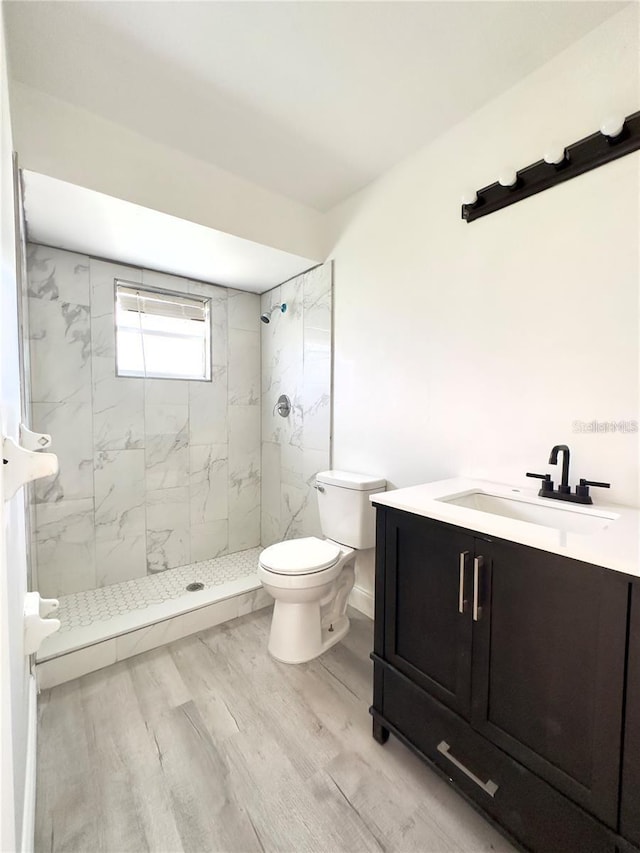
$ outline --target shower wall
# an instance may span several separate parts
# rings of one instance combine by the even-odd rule
[[[315,473],[330,468],[331,419],[332,287],[332,263],[327,263],[289,281],[261,296],[261,311],[268,311],[272,306],[285,302],[287,307],[286,313],[274,312],[270,323],[262,328],[262,545],[300,536],[321,535],[314,485]],[[293,403],[289,418],[283,418],[273,409],[280,394],[287,394]]]
[[[32,244],[28,245],[29,315],[33,429],[50,433],[61,465],[58,476],[39,482],[35,490],[35,528],[38,586],[44,596],[55,596],[111,584],[169,568],[260,545],[261,398],[260,389],[260,296]],[[115,377],[114,281],[115,277],[176,292],[204,294],[212,300],[212,382]]]

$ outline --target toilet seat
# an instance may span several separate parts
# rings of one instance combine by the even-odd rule
[[[297,539],[287,540],[267,547],[260,555],[259,561],[261,566],[267,571],[282,575],[306,575],[325,570],[336,565],[342,553],[340,547],[332,542],[314,537],[306,537]]]

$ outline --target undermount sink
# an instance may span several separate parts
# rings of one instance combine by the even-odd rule
[[[437,499],[442,502],[507,518],[572,533],[584,534],[592,534],[604,529],[617,519],[618,515],[562,503],[557,506],[551,506],[547,503],[538,502],[535,498],[513,497],[492,494],[485,491],[475,491]]]

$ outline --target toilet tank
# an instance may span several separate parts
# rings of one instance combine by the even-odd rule
[[[358,549],[367,549],[375,546],[375,511],[369,499],[370,495],[385,491],[387,481],[376,476],[333,470],[320,472],[316,476],[317,495],[322,532],[325,537],[344,545]]]

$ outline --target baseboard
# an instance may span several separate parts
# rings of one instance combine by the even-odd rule
[[[27,746],[25,776],[25,784],[23,804],[22,833],[20,849],[22,853],[33,853],[34,847],[36,791],[37,751],[37,691],[35,675],[30,675],[29,684]]]
[[[373,594],[355,585],[350,593],[349,604],[357,610],[371,619],[374,619],[374,599]]]

